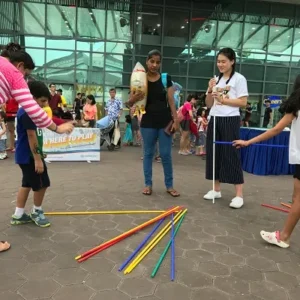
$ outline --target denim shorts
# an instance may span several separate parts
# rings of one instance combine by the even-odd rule
[[[6,139],[2,139],[1,141],[0,139],[0,152],[4,152],[6,149]]]
[[[196,141],[196,146],[201,147],[199,146],[204,147],[206,146],[206,132],[201,131],[200,133],[199,131],[199,136]]]

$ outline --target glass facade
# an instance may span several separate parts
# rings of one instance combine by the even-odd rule
[[[237,70],[247,77],[250,95],[249,99],[254,109],[252,116],[252,125],[259,126],[263,109],[263,100],[270,96],[287,97],[292,87],[293,81],[300,72],[300,5],[286,4],[271,2],[243,0],[236,1],[224,0],[135,0],[104,1],[96,0],[0,0],[0,45],[4,45],[11,41],[17,41],[32,55],[37,66],[33,73],[33,77],[49,83],[54,82],[64,90],[64,95],[71,104],[77,92],[93,93],[100,104],[107,99],[110,87],[116,87],[119,95],[125,102],[128,95],[130,75],[134,65],[137,61],[144,63],[148,52],[154,48],[160,50],[163,55],[162,71],[170,74],[174,80],[183,86],[182,97],[191,92],[201,94],[206,90],[208,81],[216,73],[216,54],[221,47],[232,47],[237,53]]]

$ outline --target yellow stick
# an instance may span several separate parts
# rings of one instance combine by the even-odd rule
[[[146,256],[163,238],[171,229],[172,227],[172,222],[170,221],[157,235],[143,250],[136,258],[126,269],[123,274],[129,274]],[[183,214],[187,213],[187,209],[183,210],[185,211],[178,212],[174,219],[174,225],[179,221]]]
[[[152,210],[146,211],[148,210],[142,211],[142,210],[140,211],[94,211],[76,212],[50,212],[44,213],[45,215],[52,216],[59,216],[78,215],[93,215],[112,214],[138,214],[157,213],[163,213],[167,211],[161,210]]]

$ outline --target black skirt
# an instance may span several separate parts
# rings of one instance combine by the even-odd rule
[[[231,145],[216,144],[215,165],[215,179],[220,181],[222,183],[234,184],[235,185],[244,183],[243,171],[241,166],[240,151]],[[240,116],[234,116],[232,117],[216,117],[216,141],[222,141],[231,142],[240,138]],[[207,152],[206,159],[206,179],[213,180],[213,128],[214,118],[212,115],[208,125],[206,147]]]

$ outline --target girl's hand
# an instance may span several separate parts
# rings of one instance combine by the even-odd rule
[[[143,91],[138,91],[136,92],[131,92],[130,97],[130,101],[128,102],[135,103],[136,103],[136,102],[141,100],[145,97],[145,93],[141,92]]]
[[[212,93],[212,97],[218,102],[215,104],[219,105],[222,105],[224,95],[219,93],[220,92],[216,92]]]
[[[172,126],[171,131],[172,132],[174,133],[175,132],[179,129],[179,124],[178,120],[174,120],[174,122]]]
[[[210,79],[209,84],[209,92],[211,92],[216,85],[216,80],[217,79],[214,78]]]
[[[244,147],[248,147],[250,145],[248,141],[240,140],[237,140],[233,141],[233,146],[239,149],[240,148]]]

